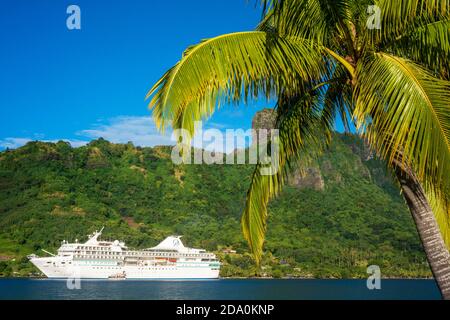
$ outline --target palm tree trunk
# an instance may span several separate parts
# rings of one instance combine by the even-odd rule
[[[438,225],[434,215],[423,190],[417,178],[411,170],[397,167],[395,173],[400,183],[403,194],[414,220],[432,272],[441,292],[443,299],[450,300],[450,253],[443,239]]]

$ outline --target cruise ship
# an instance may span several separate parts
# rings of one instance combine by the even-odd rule
[[[99,240],[103,230],[94,232],[85,243],[70,243],[63,241],[55,256],[46,251],[51,257],[40,257],[34,254],[28,257],[37,268],[49,278],[105,279],[214,279],[219,277],[220,263],[214,253],[209,253],[202,249],[189,248],[184,246],[179,236],[170,236],[155,247],[138,251],[127,248],[124,243],[117,240],[112,242]]]

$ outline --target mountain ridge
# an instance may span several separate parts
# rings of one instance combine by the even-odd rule
[[[217,252],[223,263],[221,275],[237,277],[254,276],[257,272],[240,230],[240,219],[253,166],[249,165],[187,165],[175,166],[170,159],[171,146],[148,148],[136,147],[132,144],[113,144],[101,138],[82,147],[73,148],[66,142],[51,143],[31,142],[19,149],[2,151],[0,157],[0,276],[26,276],[36,274],[36,270],[27,262],[25,256],[42,248],[56,250],[61,240],[84,239],[85,235],[105,225],[105,237],[124,240],[132,247],[140,248],[151,247],[169,234],[183,234],[187,245]],[[287,186],[279,198],[272,201],[269,207],[268,233],[260,276],[285,277],[362,278],[367,277],[366,268],[372,264],[380,265],[384,277],[431,277],[430,271],[413,223],[404,201],[383,164],[375,158],[369,157],[362,141],[356,136],[335,133],[330,146],[313,165],[323,181],[323,186],[318,188],[299,178],[296,183]],[[228,248],[238,252],[230,254]]]

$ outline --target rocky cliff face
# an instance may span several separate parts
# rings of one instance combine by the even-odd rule
[[[253,143],[259,140],[261,144],[262,143],[267,140],[270,135],[270,130],[275,129],[276,121],[276,114],[273,109],[266,108],[256,113],[252,121],[252,129],[257,130],[252,133],[252,139]],[[261,135],[264,133],[259,133],[259,129],[265,129],[269,131],[265,135]]]
[[[310,188],[314,189],[318,191],[323,191],[325,187],[325,183],[319,167],[308,167],[301,170],[297,170],[289,177],[288,181],[288,185],[301,189],[306,188]],[[261,129],[265,129],[269,130],[275,128],[276,114],[274,110],[266,108],[259,112],[257,112],[253,119],[252,124],[252,129],[256,130]],[[256,139],[253,135],[253,141],[256,141]]]
[[[288,185],[299,189],[303,189],[307,188],[322,191],[327,187],[333,185],[341,185],[347,183],[356,176],[360,179],[372,182],[383,188],[391,185],[392,178],[384,166],[365,142],[356,136],[351,134],[335,134],[334,141],[324,153],[322,157],[308,166],[294,172],[288,179]],[[254,116],[252,124],[252,129],[271,129],[275,128],[276,115],[274,109],[263,109]]]
[[[303,170],[298,170],[293,174],[289,177],[288,182],[289,185],[296,187],[300,189],[305,188],[310,188],[314,189],[318,191],[323,191],[325,188],[325,183],[320,168],[314,167],[309,167]]]
[[[272,109],[266,108],[256,113],[252,121],[252,129],[256,129],[254,130],[261,129],[274,129],[275,127],[276,118],[276,114],[274,110]]]

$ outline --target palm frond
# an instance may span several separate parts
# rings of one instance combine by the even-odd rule
[[[281,35],[287,35],[305,38],[315,40],[322,43],[326,37],[327,30],[327,22],[326,17],[321,7],[320,1],[316,0],[289,0],[276,2],[258,27],[259,30],[276,30],[277,33]]]
[[[353,113],[352,92],[352,88],[348,78],[344,67],[337,63],[334,67],[332,78],[330,81],[323,98],[323,113],[330,123],[330,127],[334,124],[334,120],[339,116],[344,126],[345,132],[350,132],[351,114]]]
[[[383,53],[377,53],[361,62],[357,69],[358,84],[355,93],[355,111],[354,115],[360,130],[364,129],[371,144],[389,163],[393,163],[398,152],[403,152],[402,161],[414,170],[428,194],[432,194],[436,198],[449,199],[448,189],[450,178],[450,82],[435,78],[429,71],[409,60]]]
[[[400,1],[384,0],[376,0],[375,3],[381,10],[381,30],[378,31],[374,30],[374,33],[379,33],[383,42],[388,42],[395,41],[395,39],[404,34],[413,26],[417,25],[430,23],[438,21],[443,18],[448,18],[450,11],[450,0],[404,0]]]
[[[285,91],[290,87],[295,87],[302,82],[320,78],[322,66],[322,55],[319,49],[306,40],[298,38],[280,38],[265,32],[254,31],[228,34],[207,40],[186,50],[181,60],[160,79],[148,93],[147,98],[152,97],[149,106],[153,111],[153,116],[159,128],[164,129],[170,121],[174,128],[182,126],[193,133],[193,121],[210,116],[214,110],[224,102],[233,102],[245,100],[250,97],[259,97],[262,93],[268,98],[274,96],[282,87]]]
[[[448,192],[437,194],[432,186],[428,185],[423,185],[426,196],[429,203],[435,216],[441,232],[444,241],[449,249],[450,251],[450,202],[446,198],[446,194],[448,197]]]
[[[331,43],[336,44],[338,39],[334,39],[336,36],[347,41],[350,45],[352,41],[351,19],[352,11],[352,0],[336,0],[332,1],[322,0],[285,0],[274,2],[272,8],[267,13],[265,17],[258,27],[259,30],[274,30],[281,35],[286,35],[304,38],[316,41],[317,43],[332,47]]]
[[[422,64],[426,66],[435,73],[439,74],[442,69],[449,69],[450,53],[450,20],[447,18],[437,21],[425,23],[420,23],[411,27],[402,35],[397,38],[393,41],[381,46],[388,50],[394,52],[396,55],[408,58],[414,61]]]
[[[261,259],[267,226],[268,211],[267,209],[270,199],[274,197],[280,192],[281,188],[284,183],[284,179],[282,174],[268,175],[262,175],[261,172],[263,165],[257,164],[251,179],[251,183],[246,198],[246,205],[241,220],[241,224],[243,235],[247,242],[257,264],[259,264]]]
[[[241,220],[243,234],[249,246],[258,265],[261,259],[267,224],[269,201],[279,194],[289,174],[301,164],[306,164],[322,150],[327,141],[325,133],[331,128],[326,127],[327,123],[322,121],[321,112],[322,108],[317,97],[306,95],[301,98],[291,98],[287,101],[279,100],[277,126],[279,130],[279,138],[277,142],[279,146],[278,160],[279,168],[273,175],[262,175],[260,170],[264,167],[261,163],[256,166],[247,195],[245,208]]]

